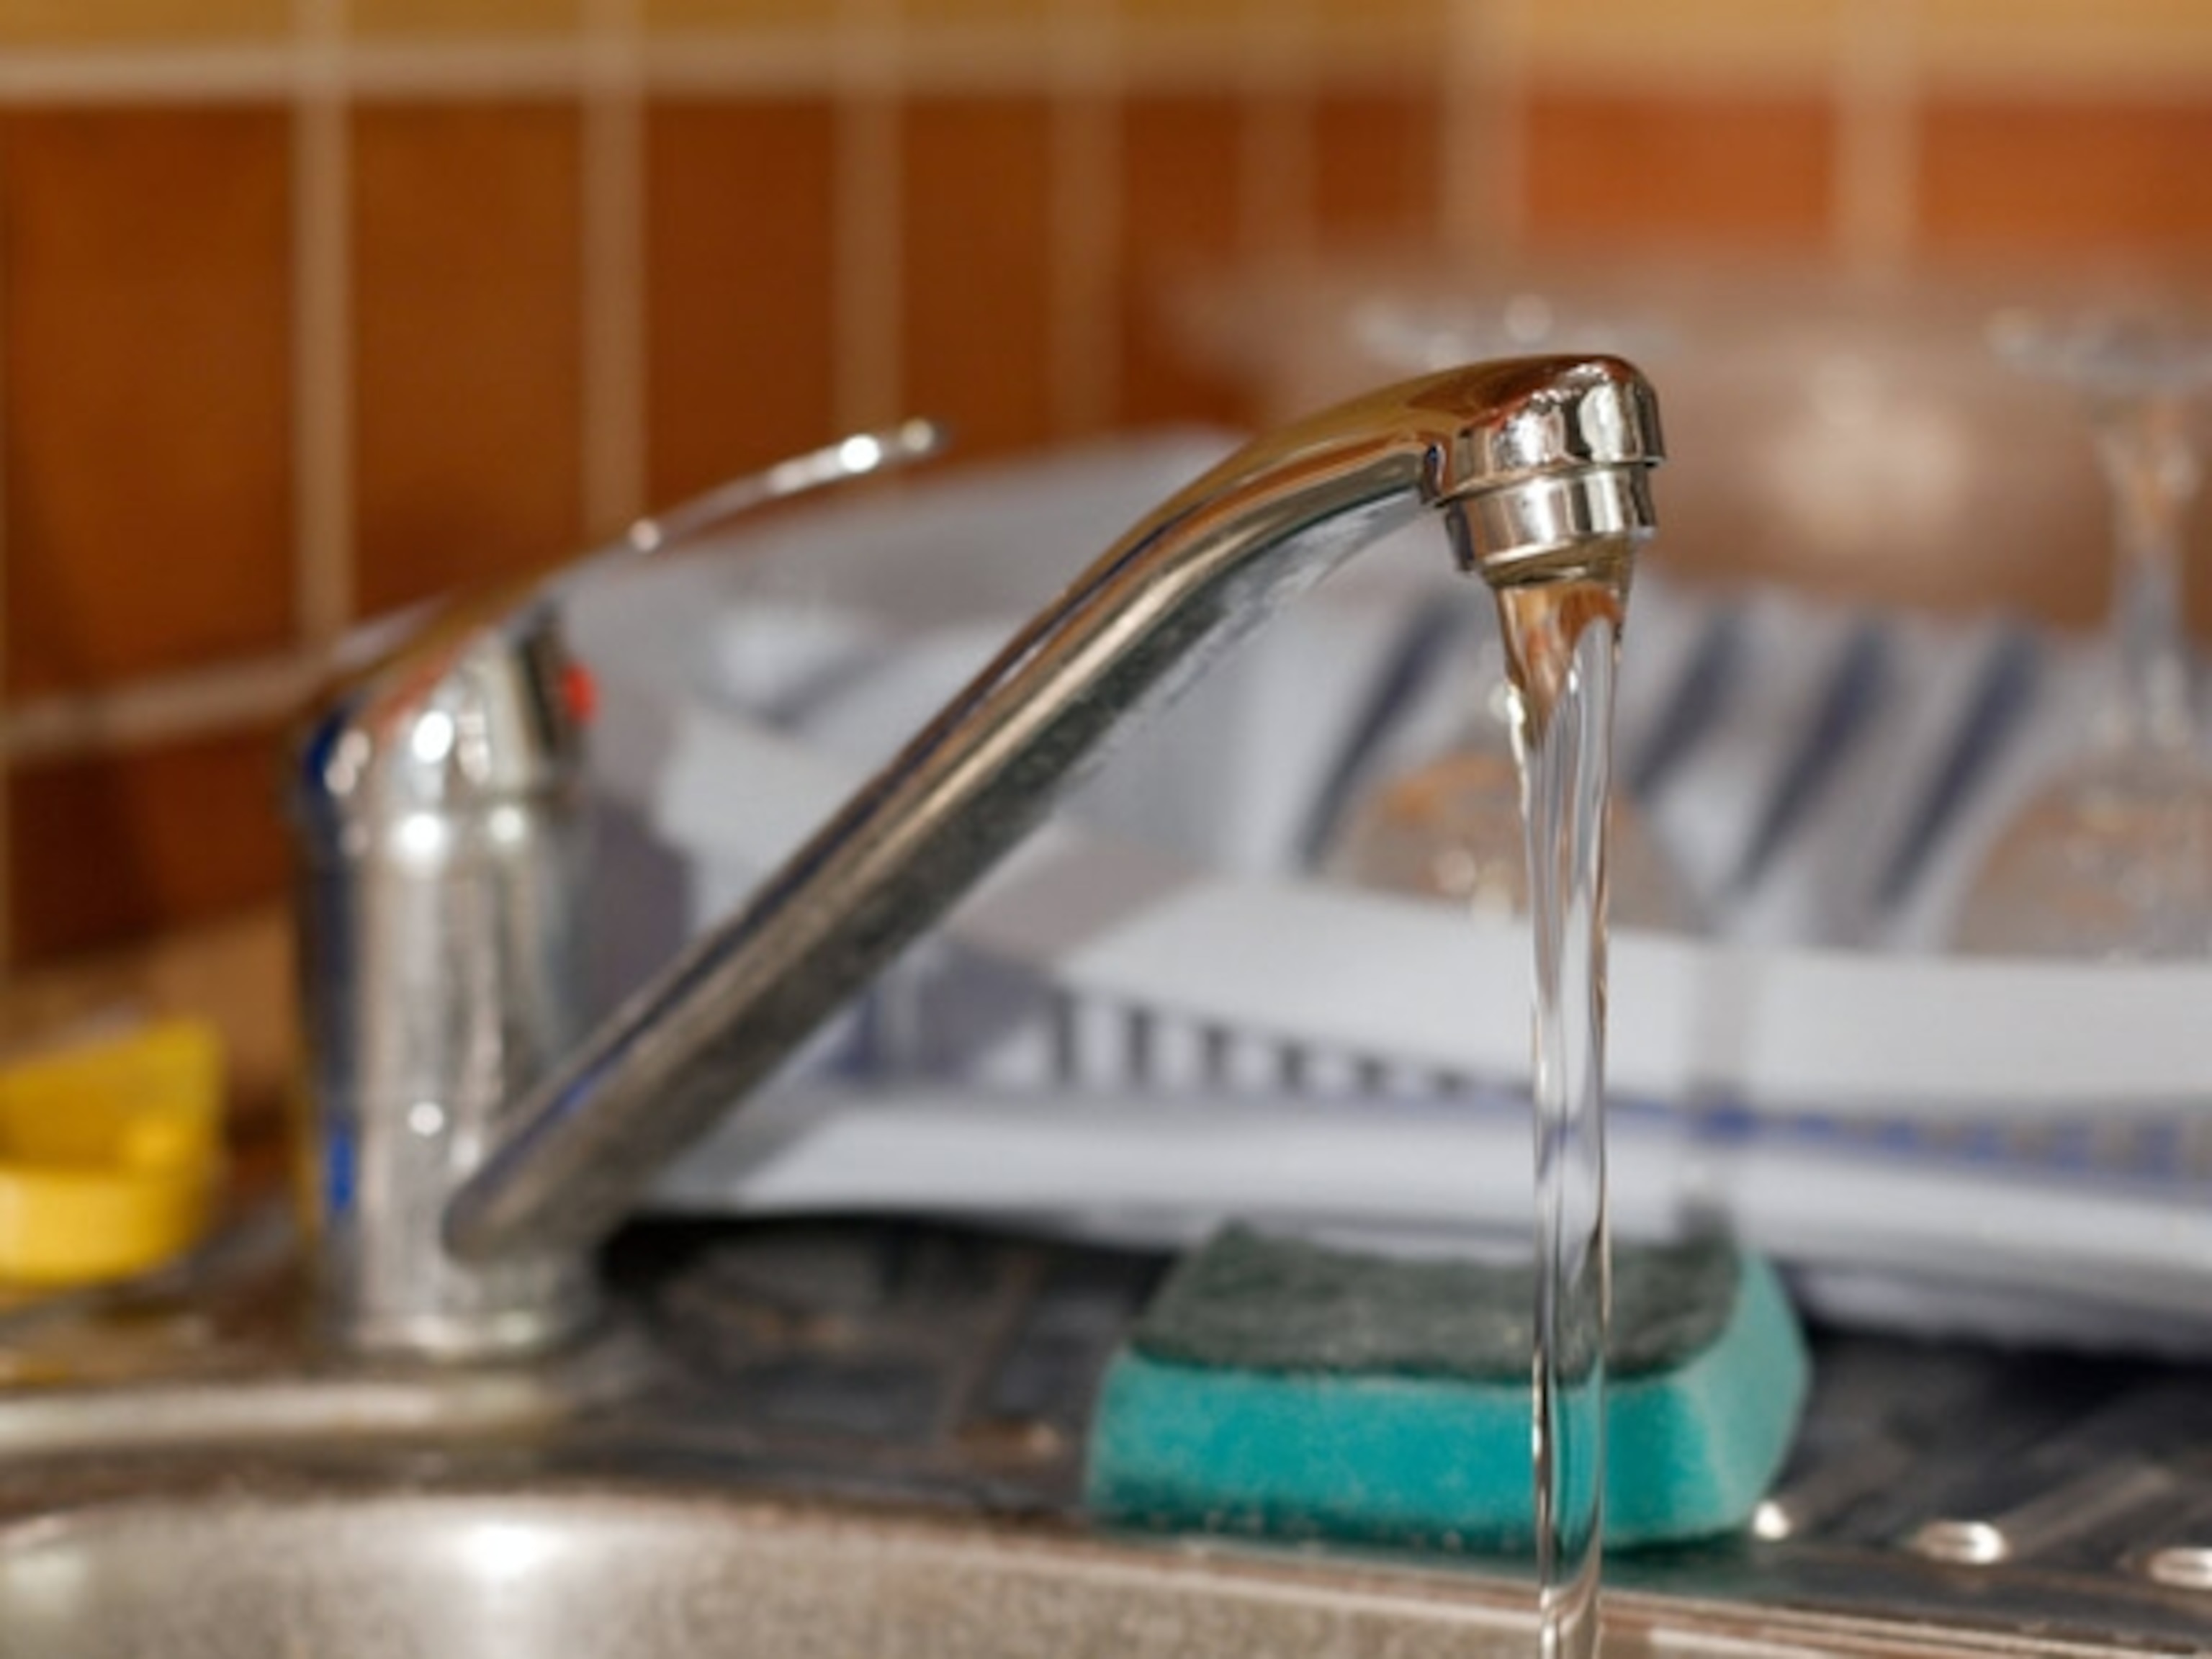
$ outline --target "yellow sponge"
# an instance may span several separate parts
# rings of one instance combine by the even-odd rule
[[[0,1071],[0,1280],[32,1286],[62,1286],[125,1276],[152,1267],[193,1244],[206,1229],[222,1175],[222,1054],[216,1033],[201,1022],[178,1019],[143,1027],[124,1036],[29,1060]]]

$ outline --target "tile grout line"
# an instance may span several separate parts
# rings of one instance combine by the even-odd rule
[[[12,709],[0,739],[7,764],[15,766],[122,751],[264,724],[295,710],[323,676],[327,660],[321,648],[304,645],[289,651],[225,660],[205,667],[159,674],[89,692],[54,694],[23,702]]]
[[[846,0],[839,16],[847,46],[838,58],[833,223],[833,411],[839,430],[858,430],[901,417],[902,397],[902,131],[898,100],[904,82],[899,16],[896,0]]]
[[[597,70],[586,86],[582,109],[581,204],[582,503],[586,540],[593,542],[647,512],[647,284],[644,82],[639,0],[584,0],[584,25]]]
[[[0,104],[23,105],[169,101],[187,102],[281,100],[291,94],[300,82],[300,49],[295,39],[250,44],[174,48],[161,47],[17,49],[0,54]],[[316,0],[295,0],[295,13],[314,4]]]
[[[343,57],[343,0],[294,0],[299,64],[292,133],[293,446],[295,619],[297,635],[309,647],[328,645],[343,633],[353,608],[352,398],[349,108],[338,67]]]
[[[161,47],[15,48],[0,53],[0,107],[278,102],[300,94],[302,55],[297,41]],[[589,40],[489,37],[439,42],[348,40],[325,76],[345,97],[493,98],[577,95],[599,75]],[[1347,56],[1337,40],[1307,38],[1254,53],[1250,30],[1124,36],[1119,75],[1126,85],[1170,92],[1240,80],[1249,88],[1364,83],[1436,60],[1434,43],[1419,37]],[[812,30],[688,32],[637,38],[638,72],[647,89],[728,94],[832,92],[853,82],[852,46],[882,48],[861,33]],[[2164,99],[2200,94],[2212,70],[2212,52],[2177,55],[2148,40],[2118,55],[2091,58],[2025,52],[1977,61],[1959,50],[1924,72],[1944,85],[2031,100],[2127,97]],[[950,93],[1044,89],[1055,82],[1054,47],[1026,31],[980,30],[908,39],[890,49],[900,87]],[[1553,48],[1546,58],[1546,74],[1577,86],[1648,89],[1656,72],[1685,94],[1715,94],[1772,88],[1788,69],[1755,58],[1720,61],[1690,54],[1659,64]],[[1516,0],[1450,0],[1455,19],[1471,12],[1519,15]],[[1815,68],[1805,73],[1807,84],[1833,82]],[[328,0],[294,0],[303,9]],[[896,17],[880,33],[896,34]]]
[[[14,225],[4,208],[14,194],[6,188],[14,132],[0,125],[0,988],[8,983],[17,959],[16,912],[14,873],[14,769],[7,750],[15,733],[15,702],[5,688],[10,661],[7,647],[11,613],[8,600],[10,548],[9,502],[13,479],[6,461],[10,450],[7,422],[11,402],[3,393],[12,380],[12,334],[7,326],[7,300],[13,268]]]
[[[1842,34],[1835,51],[1838,137],[1832,234],[1837,251],[1848,264],[1879,273],[1900,269],[1911,255],[1917,213],[1918,47],[1915,0],[1879,0],[1843,9],[1837,24]]]
[[[854,51],[876,61],[859,70],[882,84],[951,93],[1043,89],[1062,75],[1059,44],[1032,29],[934,32],[921,38],[906,32],[896,10],[853,0],[863,11],[842,27],[778,32],[629,34],[638,75],[648,90],[822,93],[854,82]],[[0,106],[267,103],[296,96],[302,81],[302,52],[299,40],[237,46],[19,51],[0,53]],[[336,40],[343,48],[313,72],[348,97],[544,97],[578,94],[605,76],[600,40],[462,39],[437,42]],[[1121,78],[1170,90],[1273,70],[1292,84],[1326,72],[1356,81],[1402,69],[1407,49],[1392,45],[1365,54],[1322,53],[1310,39],[1254,58],[1248,32],[1224,32],[1158,42],[1124,35]],[[302,13],[330,0],[293,0]]]
[[[1526,231],[1526,6],[1522,0],[1447,0],[1449,8],[1443,68],[1443,164],[1439,170],[1438,236],[1448,257],[1462,263],[1518,246]]]

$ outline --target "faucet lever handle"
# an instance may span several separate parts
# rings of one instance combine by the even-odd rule
[[[470,1356],[555,1341],[587,1317],[592,1299],[586,1263],[572,1253],[538,1251],[482,1267],[447,1254],[438,1231],[450,1198],[509,1132],[524,1091],[576,1048],[583,1034],[583,715],[560,629],[560,597],[587,575],[690,542],[757,507],[934,454],[945,442],[942,427],[913,420],[780,462],[632,525],[622,537],[545,577],[466,598],[386,632],[312,713],[297,743],[290,805],[300,848],[298,924],[315,1132],[307,1144],[325,1316],[337,1340],[353,1348]]]

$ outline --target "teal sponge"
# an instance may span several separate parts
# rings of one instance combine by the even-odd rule
[[[1483,1550],[1528,1549],[1534,1535],[1530,1454],[1532,1288],[1527,1267],[1412,1261],[1344,1251],[1232,1229],[1179,1265],[1109,1369],[1092,1425],[1087,1486],[1093,1512],[1137,1524]],[[1735,1529],[1747,1518],[1786,1456],[1808,1383],[1808,1358],[1791,1308],[1765,1262],[1717,1241],[1622,1249],[1616,1255],[1607,1408],[1606,1539],[1618,1547],[1684,1540]]]

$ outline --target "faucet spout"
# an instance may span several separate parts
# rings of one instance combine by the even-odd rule
[[[1160,703],[1283,599],[1310,586],[1360,547],[1429,509],[1442,510],[1459,563],[1496,586],[1555,580],[1623,556],[1653,526],[1647,472],[1662,457],[1655,398],[1637,370],[1612,357],[1542,357],[1486,364],[1418,380],[1340,407],[1253,442],[1158,509],[1081,574],[732,918],[700,939],[530,1094],[512,1132],[454,1197],[446,1215],[447,1245],[465,1260],[583,1249],[611,1232],[656,1171],[783,1062],[811,1032],[1038,823],[1061,791],[1134,712]]]

